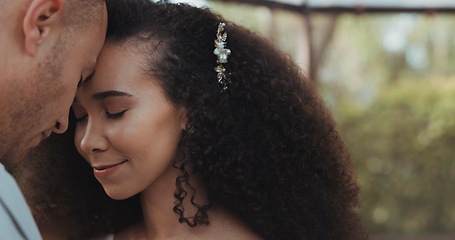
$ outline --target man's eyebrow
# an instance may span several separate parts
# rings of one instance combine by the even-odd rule
[[[91,74],[84,79],[81,79],[81,82],[80,80],[77,86],[77,88],[79,88],[84,84],[85,84],[91,80],[95,72],[94,70]]]
[[[121,96],[132,97],[132,95],[128,93],[123,92],[119,91],[111,90],[109,91],[105,91],[96,93],[92,95],[92,98],[96,100],[101,100],[110,97],[117,97]]]

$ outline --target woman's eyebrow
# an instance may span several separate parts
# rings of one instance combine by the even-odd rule
[[[100,100],[111,97],[117,97],[121,96],[132,97],[132,95],[128,93],[119,91],[111,90],[107,91],[105,91],[96,93],[92,95],[92,98],[96,100]]]

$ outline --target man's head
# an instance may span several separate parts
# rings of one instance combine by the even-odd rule
[[[67,127],[68,110],[73,100],[78,83],[82,80],[91,76],[94,71],[97,56],[104,42],[107,20],[107,12],[104,0],[3,0],[0,4],[5,13],[0,18],[0,70],[1,74],[0,79],[0,162],[14,161],[22,158],[28,149],[37,145],[52,132],[61,133],[65,131]]]

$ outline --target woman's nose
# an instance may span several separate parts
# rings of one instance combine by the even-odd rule
[[[103,130],[102,126],[98,126],[89,120],[89,121],[84,129],[79,129],[82,130],[83,135],[80,141],[80,146],[81,150],[88,154],[95,153],[103,152],[107,150],[109,146],[108,141],[103,131]],[[80,131],[77,129],[76,127],[76,131]]]

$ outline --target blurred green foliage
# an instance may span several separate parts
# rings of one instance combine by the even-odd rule
[[[455,232],[455,150],[455,33],[450,30],[455,28],[455,17],[447,15],[434,16],[410,14],[364,16],[344,15],[338,19],[336,31],[320,69],[320,90],[338,120],[343,138],[347,144],[356,163],[361,187],[361,214],[367,229],[372,233],[404,234],[449,233]]]
[[[383,89],[382,97],[377,98],[367,107],[353,107],[353,105],[345,105],[338,115],[342,135],[351,152],[357,167],[362,190],[361,199],[361,213],[366,227],[372,232],[405,233],[440,232],[447,232],[455,230],[455,152],[454,148],[455,138],[455,78],[451,81],[443,80],[424,82],[409,82],[391,85]]]

